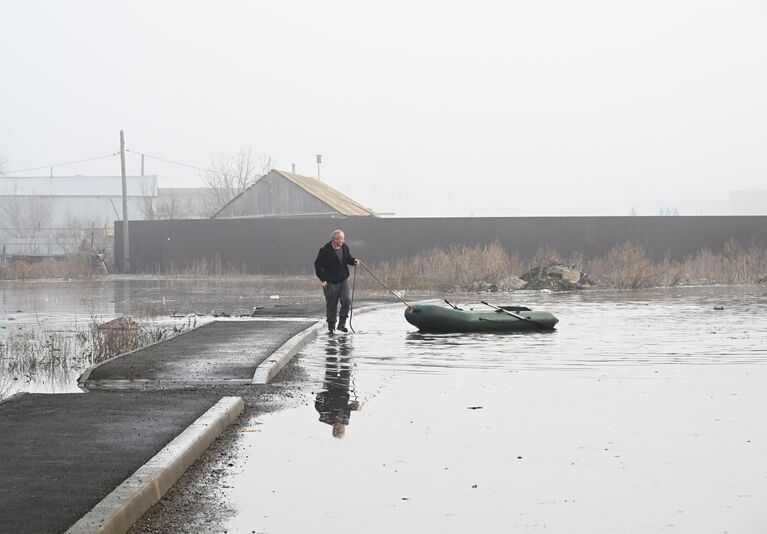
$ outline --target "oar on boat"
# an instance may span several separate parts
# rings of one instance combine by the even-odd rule
[[[497,310],[497,311],[505,313],[520,320],[528,322],[542,329],[549,330],[554,330],[554,328],[544,324],[520,315],[489,303],[485,301],[481,301],[481,303]]]
[[[452,308],[456,310],[460,310],[462,309],[453,304],[446,299],[443,299],[445,303],[446,303]]]

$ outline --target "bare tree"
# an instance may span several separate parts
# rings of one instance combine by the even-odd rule
[[[158,189],[158,193],[156,201],[151,212],[152,219],[170,219],[207,218],[210,214],[210,190],[203,188],[166,188],[164,189]],[[145,215],[149,212],[145,209]]]
[[[158,218],[157,200],[158,192],[156,184],[148,185],[148,183],[142,179],[141,185],[142,193],[142,204],[140,208],[143,216],[145,220],[154,220]]]
[[[174,197],[164,199],[158,199],[156,212],[155,213],[157,219],[169,219],[188,218],[195,215],[184,209],[186,207]]]
[[[40,243],[46,241],[45,237],[48,232],[53,204],[53,199],[49,197],[21,196],[16,198],[9,196],[5,196],[0,199],[0,238],[5,243],[14,243],[19,252],[26,253],[35,253]]]
[[[0,218],[4,228],[17,237],[35,237],[40,231],[48,228],[50,221],[51,210],[53,202],[51,198],[39,197],[25,197],[14,199],[5,197],[0,204]]]
[[[267,155],[262,155],[256,160],[251,149],[242,148],[235,154],[231,156],[222,153],[217,160],[211,160],[210,170],[200,175],[201,180],[208,193],[206,202],[207,206],[206,212],[211,215],[217,211],[271,170],[272,166],[272,158]]]

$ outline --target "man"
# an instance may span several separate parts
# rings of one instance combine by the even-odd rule
[[[351,347],[345,336],[339,337],[328,337],[326,348],[325,375],[323,390],[316,395],[315,408],[319,414],[319,420],[331,426],[333,437],[341,439],[346,435],[346,426],[350,424],[351,411],[359,411],[363,405],[356,399],[351,379],[353,364],[350,356]]]
[[[359,261],[352,256],[345,242],[345,235],[342,230],[338,229],[332,232],[330,241],[321,248],[314,263],[316,276],[322,283],[323,292],[326,300],[326,316],[329,335],[333,335],[336,328],[336,314],[339,301],[341,305],[337,330],[344,332],[348,331],[345,324],[349,313],[350,294],[348,280],[349,274],[348,265],[357,265]]]

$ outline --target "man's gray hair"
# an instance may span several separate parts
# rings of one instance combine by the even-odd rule
[[[331,234],[331,240],[334,240],[339,238],[341,234],[344,234],[343,230],[339,229],[335,229]]]

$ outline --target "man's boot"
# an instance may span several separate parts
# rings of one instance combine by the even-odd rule
[[[339,318],[337,329],[342,332],[348,332],[348,330],[345,325],[346,319],[344,316],[343,318]]]
[[[328,335],[334,335],[335,327],[335,322],[328,322]]]

